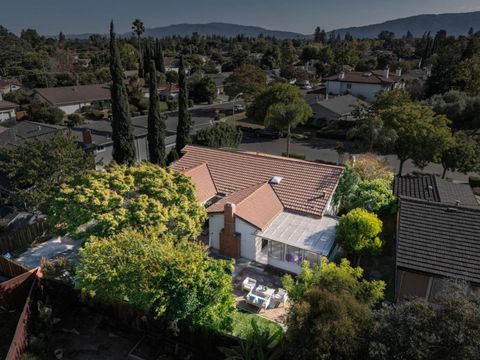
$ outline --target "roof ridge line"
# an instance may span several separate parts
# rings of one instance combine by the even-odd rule
[[[183,153],[185,148],[190,147],[204,149],[212,151],[220,151],[229,153],[246,155],[254,157],[258,157],[275,159],[284,161],[288,161],[302,163],[309,165],[314,165],[335,168],[343,169],[345,167],[341,165],[335,165],[331,164],[321,163],[313,161],[299,159],[270,154],[266,153],[250,151],[245,151],[232,149],[218,148],[211,148],[207,146],[187,144],[182,150]]]

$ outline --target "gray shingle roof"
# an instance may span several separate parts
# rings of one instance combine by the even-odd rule
[[[312,104],[312,108],[314,106],[322,107],[326,109],[339,116],[350,114],[354,110],[356,106],[366,103],[360,99],[352,95],[348,94],[342,96],[334,97],[317,102],[316,101]]]
[[[405,197],[401,199],[399,217],[397,247],[397,266],[403,268],[429,273],[440,276],[457,278],[476,283],[480,283],[480,207],[452,207],[448,205]]]
[[[104,84],[93,84],[89,85],[85,85],[61,87],[49,88],[36,88],[35,91],[37,93],[43,98],[52,104],[57,106],[75,104],[96,101],[110,100],[111,96],[109,86]]]
[[[423,175],[418,175],[396,176],[393,187],[396,196],[403,196],[435,202],[453,205],[457,204],[457,200],[460,205],[475,206],[479,206],[479,205],[471,188],[468,184],[453,183],[447,180],[442,179],[434,175],[428,174]]]

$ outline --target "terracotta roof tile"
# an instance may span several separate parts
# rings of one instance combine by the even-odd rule
[[[224,211],[224,205],[227,203],[232,203],[236,205],[235,214],[244,220],[262,230],[266,229],[271,222],[283,211],[283,206],[271,185],[267,183],[261,183],[231,194],[211,206],[207,210],[209,213],[222,212]]]
[[[278,184],[271,185],[286,210],[317,216],[322,216],[343,172],[343,167],[322,164],[306,161],[258,153],[249,153],[187,145],[183,150],[183,157],[171,165],[172,170],[181,172],[205,163],[208,165],[213,181],[219,194],[226,195],[269,181],[273,176],[280,176],[283,180]]]
[[[201,204],[212,198],[217,194],[217,191],[209,170],[208,165],[204,163],[199,165],[182,172],[186,175],[190,177],[195,185],[198,200]]]

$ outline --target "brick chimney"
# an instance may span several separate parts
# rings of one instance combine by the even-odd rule
[[[92,144],[92,137],[90,129],[84,129],[82,132],[83,142],[86,144]]]
[[[231,203],[226,203],[224,206],[224,227],[220,233],[220,252],[222,255],[234,258],[239,258],[241,255],[241,234],[235,232],[235,204]]]

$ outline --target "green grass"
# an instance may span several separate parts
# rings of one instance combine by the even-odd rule
[[[232,315],[233,323],[233,329],[230,334],[241,338],[245,338],[251,329],[251,323],[252,319],[255,319],[260,329],[269,328],[271,332],[272,332],[278,329],[283,329],[280,325],[272,321],[270,321],[257,315],[242,311],[238,310]]]

